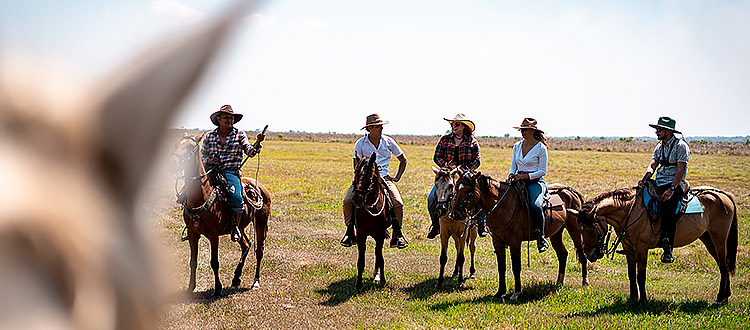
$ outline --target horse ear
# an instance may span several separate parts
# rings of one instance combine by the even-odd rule
[[[223,42],[231,26],[240,21],[246,11],[255,1],[245,1],[220,19],[184,38],[161,43],[142,54],[106,80],[104,91],[94,98],[90,123],[94,123],[89,138],[96,143],[92,147],[91,156],[95,170],[99,170],[104,181],[124,203],[131,203],[143,178],[150,168],[155,153],[170,121],[183,100],[190,92]]]

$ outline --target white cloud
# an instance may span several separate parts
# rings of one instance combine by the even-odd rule
[[[152,11],[158,15],[189,20],[198,20],[204,18],[205,14],[195,9],[184,4],[178,0],[154,0],[152,3]]]
[[[288,28],[293,31],[302,32],[325,31],[330,29],[331,25],[325,21],[317,19],[305,19],[307,20],[288,22]]]

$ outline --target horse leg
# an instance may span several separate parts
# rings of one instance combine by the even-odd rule
[[[190,268],[190,274],[188,292],[193,292],[196,286],[196,274],[197,262],[198,248],[200,236],[199,234],[196,234],[191,231],[188,235],[190,247],[190,260],[189,264]]]
[[[636,267],[636,258],[633,254],[629,253],[626,256],[628,269],[629,289],[629,299],[632,301],[638,301],[638,285],[636,280],[637,276]]]
[[[365,267],[365,263],[366,235],[358,233],[357,237],[358,259],[357,265],[358,271],[357,280],[355,285],[357,289],[362,289],[363,285],[362,281],[364,268]]]
[[[441,243],[441,252],[439,260],[440,264],[440,270],[438,280],[436,285],[436,289],[441,289],[444,281],[444,274],[445,266],[447,262],[447,248],[449,236],[446,232],[445,234],[441,233],[440,237]],[[441,232],[446,231],[445,225],[440,227]]]
[[[384,286],[386,282],[384,275],[384,266],[383,247],[385,238],[381,238],[376,242],[375,251],[375,258],[376,258],[375,262],[374,281],[382,286]]]
[[[470,255],[470,273],[469,278],[474,279],[476,278],[475,271],[475,254],[476,248],[475,244],[476,234],[473,235],[468,238],[467,243],[468,247],[469,245]]]
[[[509,244],[512,264],[512,269],[515,283],[514,284],[514,292],[510,299],[514,301],[518,299],[519,296],[522,292],[522,288],[520,279],[521,267],[521,246],[520,242],[516,242],[519,244]]]
[[[637,254],[637,282],[639,290],[640,297],[639,301],[643,303],[647,302],[648,298],[647,297],[645,286],[646,279],[647,257],[647,251]]]
[[[493,243],[495,252],[497,259],[498,271],[499,281],[498,286],[498,290],[495,295],[496,298],[499,298],[503,296],[507,290],[505,281],[506,261],[506,257],[505,250],[506,244],[496,242],[496,240],[493,236]]]
[[[568,252],[564,245],[562,238],[562,229],[558,233],[550,237],[550,241],[552,246],[556,253],[558,260],[558,275],[556,285],[563,285],[564,283],[565,274]]]
[[[238,242],[241,248],[241,256],[237,266],[235,270],[233,279],[231,285],[233,287],[238,287],[241,282],[241,277],[245,262],[247,256],[249,252],[249,239],[247,235],[244,231],[244,228],[240,228],[240,239]]]
[[[218,247],[218,236],[215,236],[210,238],[209,239],[211,247],[211,258],[210,263],[214,274],[215,280],[215,286],[214,297],[221,297],[222,285],[219,278],[219,270]]]
[[[708,231],[699,237],[702,242],[703,242],[711,256],[714,258],[720,271],[720,285],[716,300],[714,302],[715,305],[724,304],[731,294],[730,287],[730,279],[726,261],[726,252],[720,253],[710,235]]]
[[[465,261],[464,252],[464,244],[466,237],[466,235],[463,236],[465,237],[461,238],[454,237],[455,244],[457,252],[456,262],[455,267],[454,274],[458,273],[457,274],[458,278],[458,282],[457,287],[462,289],[464,288],[463,267]]]
[[[256,217],[254,223],[255,230],[256,236],[256,247],[255,251],[256,259],[256,266],[254,280],[251,289],[259,288],[259,280],[261,264],[262,259],[264,255],[264,250],[267,231],[268,220],[270,212],[270,206],[268,212],[263,209],[256,211]],[[259,211],[263,210],[263,212]]]

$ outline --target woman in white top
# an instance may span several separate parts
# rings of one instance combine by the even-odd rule
[[[513,148],[512,159],[509,172],[509,179],[525,181],[530,199],[529,210],[534,223],[534,232],[537,237],[537,244],[540,254],[549,248],[544,236],[545,230],[545,219],[543,209],[543,202],[546,191],[546,184],[543,178],[547,171],[547,164],[548,156],[545,136],[543,131],[537,128],[537,121],[532,118],[525,118],[520,127],[513,127],[521,131],[523,140],[516,143]]]

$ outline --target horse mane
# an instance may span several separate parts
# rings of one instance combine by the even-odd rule
[[[636,188],[617,188],[617,189],[599,194],[594,197],[590,200],[586,202],[582,205],[582,210],[588,214],[593,208],[604,200],[611,199],[616,202],[624,202],[632,200],[636,196],[637,190]]]

